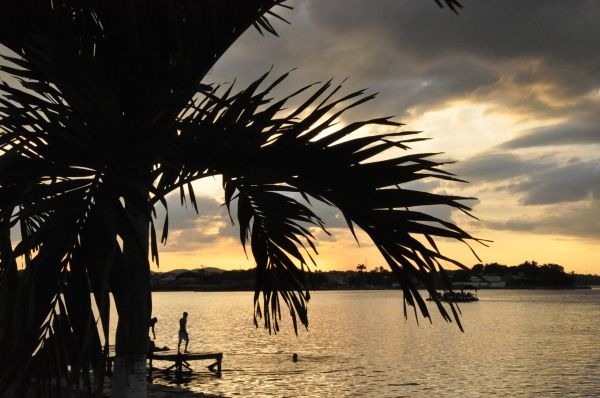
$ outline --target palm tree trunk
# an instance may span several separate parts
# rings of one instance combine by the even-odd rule
[[[0,260],[4,266],[4,270],[0,271],[0,302],[3,304],[0,307],[0,341],[3,343],[0,349],[0,366],[9,366],[10,360],[10,352],[4,348],[16,344],[17,340],[14,331],[18,329],[12,325],[13,318],[15,313],[14,308],[14,304],[18,282],[16,261],[12,258],[12,254],[10,236],[10,231],[7,227],[0,232]]]
[[[111,397],[116,398],[147,398],[147,392],[146,359],[146,354],[136,357],[130,357],[116,356],[114,366],[115,371],[111,380]]]
[[[135,232],[139,239],[123,239],[123,265],[114,268],[118,275],[113,275],[113,294],[119,318],[118,320],[115,347],[116,355],[114,372],[111,385],[111,397],[116,398],[145,398],[147,389],[146,372],[146,358],[149,344],[148,335],[148,321],[151,315],[150,274],[148,258],[149,221],[140,210],[143,206],[127,206],[131,201],[126,201],[126,212]],[[137,200],[145,200],[138,197]]]

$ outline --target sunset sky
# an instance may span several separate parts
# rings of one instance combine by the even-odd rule
[[[303,0],[289,3],[294,10],[278,10],[292,25],[273,20],[281,37],[261,36],[255,29],[249,29],[215,66],[204,83],[235,82],[240,89],[273,66],[274,76],[297,67],[286,86],[287,93],[308,83],[334,78],[338,81],[350,77],[343,87],[348,91],[364,88],[380,93],[377,98],[339,120],[342,124],[355,119],[394,115],[410,130],[420,130],[432,140],[414,144],[413,152],[445,152],[438,158],[458,161],[448,168],[470,184],[424,181],[417,188],[479,198],[473,205],[480,222],[443,208],[432,210],[436,215],[456,222],[475,236],[493,241],[488,248],[474,246],[483,261],[515,265],[526,260],[559,263],[569,271],[600,274],[600,57],[600,3],[591,1],[462,1],[464,8],[458,16],[427,1]],[[219,179],[198,183],[200,215],[180,207],[178,194],[170,198],[170,234],[168,244],[161,249],[161,270],[210,266],[233,269],[253,267],[253,260],[246,258],[239,242],[237,226],[232,227],[224,207]],[[368,269],[385,263],[364,235],[359,248],[335,210],[319,204],[314,210],[325,220],[333,237],[320,234],[318,269],[351,269],[366,261]],[[470,266],[478,262],[465,245],[442,241],[441,247],[450,255]]]

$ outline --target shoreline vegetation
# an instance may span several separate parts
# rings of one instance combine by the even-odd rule
[[[496,263],[474,265],[470,270],[447,270],[448,277],[456,289],[469,284],[475,285],[479,289],[576,289],[589,288],[593,285],[600,285],[600,275],[566,273],[563,267],[557,264],[541,264],[527,261],[515,266],[508,266]],[[243,270],[225,270],[213,267],[194,269],[179,269],[166,272],[152,272],[152,291],[254,291],[255,274],[253,269]],[[339,271],[314,271],[308,274],[308,284],[312,290],[318,291],[333,290],[363,290],[400,289],[392,273],[383,267],[374,267],[370,270],[362,264],[358,264],[357,270]],[[440,275],[436,275],[436,285],[439,289],[443,288]],[[420,289],[425,287],[417,284]]]

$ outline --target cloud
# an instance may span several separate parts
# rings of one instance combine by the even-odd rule
[[[232,216],[236,224],[232,225],[226,207],[214,198],[197,194],[196,199],[198,206],[198,215],[187,198],[187,207],[180,204],[179,194],[171,194],[167,199],[169,211],[169,238],[166,246],[161,249],[167,251],[194,251],[203,245],[214,244],[218,241],[234,239],[239,242],[239,230],[236,217],[237,200],[232,202]],[[295,199],[309,207],[325,224],[327,229],[331,232],[347,228],[347,223],[339,210],[320,201],[311,198],[310,204],[306,203],[300,195],[292,195]],[[311,225],[307,225],[315,235],[318,240],[335,241],[335,236],[329,236]],[[154,224],[160,229],[164,219],[164,211],[158,207],[158,219]]]
[[[349,76],[348,90],[366,87],[381,92],[379,99],[354,111],[357,117],[395,114],[404,120],[426,110],[433,110],[454,100],[467,100],[494,103],[515,112],[543,114],[547,117],[570,117],[582,104],[584,97],[600,87],[600,25],[596,23],[600,10],[600,5],[593,2],[549,2],[540,0],[491,2],[466,1],[459,16],[435,6],[434,1],[382,0],[367,3],[361,0],[302,0],[289,3],[296,8],[291,11],[280,10],[292,23],[288,25],[276,24],[281,37],[261,36],[251,29],[232,47],[207,78],[212,81],[230,81],[237,76],[244,82],[257,77],[274,64],[279,72],[299,67],[285,92],[305,83],[327,79],[333,76],[339,79]]]
[[[567,162],[561,161],[558,157],[549,155],[533,157],[523,155],[519,156],[508,152],[487,152],[473,157],[461,162],[453,171],[475,184],[480,183],[491,183],[496,191],[503,191],[521,196],[520,202],[525,205],[539,205],[578,201],[600,197],[600,159],[594,158],[585,162],[574,157]]]
[[[421,115],[463,105],[476,104],[486,111],[481,113],[458,113],[457,119],[439,118],[426,130],[446,146],[432,151],[452,149],[447,156],[457,158],[454,148],[463,148],[464,159],[450,169],[471,182],[468,186],[453,186],[453,191],[486,190],[479,207],[490,213],[477,213],[488,228],[536,234],[545,233],[599,238],[600,181],[598,148],[600,119],[596,116],[600,101],[600,1],[552,2],[541,0],[510,0],[490,2],[463,0],[464,8],[457,17],[447,10],[439,10],[432,1],[390,0],[298,0],[290,2],[296,9],[281,12],[292,24],[288,26],[275,21],[280,37],[261,36],[251,28],[220,60],[206,80],[216,82],[238,80],[240,89],[274,65],[275,75],[295,67],[299,68],[273,97],[279,98],[305,84],[334,77],[339,80],[348,77],[343,93],[366,87],[381,93],[377,99],[352,111],[352,119],[396,114],[413,129],[423,129]],[[337,241],[328,241],[325,235],[319,251],[353,252],[344,220],[336,209],[314,201],[314,212],[322,218]],[[207,203],[207,223],[216,225],[227,217],[219,214],[218,203]],[[191,230],[181,235],[180,242],[213,239],[215,235]],[[425,209],[444,219],[452,218],[451,208]],[[436,191],[447,188],[436,182],[424,188]],[[469,121],[481,120],[482,128],[474,129]],[[237,228],[232,228],[227,239],[237,238]],[[565,155],[565,145],[580,145]],[[579,156],[580,160],[566,161],[565,156]],[[180,214],[184,222],[191,223],[187,214]]]
[[[459,163],[455,172],[468,179],[476,186],[483,186],[486,191],[481,203],[488,208],[487,213],[480,215],[484,221],[481,225],[472,224],[473,229],[482,227],[496,230],[522,232],[534,235],[542,233],[589,239],[600,239],[600,159],[596,158],[585,160],[574,158],[565,160],[558,156],[548,155],[534,156],[518,155],[505,151],[491,151],[473,157]]]
[[[555,206],[549,209],[545,213],[538,217],[524,216],[503,221],[498,220],[487,222],[483,226],[492,229],[511,231],[526,231],[539,233],[556,234],[566,236],[576,236],[587,239],[600,239],[600,200],[595,199],[590,201],[575,204],[566,208]]]
[[[161,251],[174,251],[178,252],[195,251],[200,246],[214,243],[218,240],[235,238],[239,237],[238,227],[232,226],[226,207],[212,197],[196,194],[196,200],[198,207],[197,215],[188,197],[186,206],[181,205],[179,194],[175,193],[170,195],[167,199],[169,214],[169,236],[166,246],[161,247]],[[158,204],[157,209],[158,216],[155,224],[160,231],[164,220],[164,211]]]
[[[522,157],[506,151],[500,152],[489,151],[472,157],[460,162],[454,167],[453,172],[473,183],[499,181],[527,175],[532,175],[553,166],[555,166],[552,161],[546,157],[536,157],[532,159],[526,159]]]
[[[538,205],[585,200],[590,198],[600,198],[600,158],[592,161],[582,162],[576,160],[572,163],[545,170],[532,175],[525,181],[513,185],[508,188],[511,192],[524,194],[521,202],[526,205]]]
[[[339,57],[337,64],[345,63],[349,74],[361,76],[368,80],[379,80],[384,76],[425,79],[427,75],[435,76],[430,67],[437,64],[436,70],[444,70],[440,65],[449,65],[447,70],[453,79],[466,82],[474,71],[474,67],[458,68],[457,59],[464,65],[478,65],[480,71],[487,70],[486,76],[500,75],[506,80],[511,80],[522,88],[538,84],[551,85],[551,94],[560,97],[582,96],[600,83],[598,68],[600,62],[600,27],[595,21],[600,12],[600,5],[590,2],[574,2],[518,1],[488,2],[466,1],[460,15],[455,16],[444,10],[440,10],[428,2],[385,0],[368,3],[358,0],[349,0],[342,3],[315,1],[309,3],[310,16],[327,46],[337,42],[350,42],[345,48],[346,57]],[[476,73],[472,78],[478,87],[489,86],[498,79],[480,79]],[[463,86],[457,85],[456,96],[464,93]],[[333,51],[326,48],[325,54]],[[523,70],[524,63],[530,65]]]
[[[586,60],[599,54],[597,39],[600,35],[600,28],[596,22],[596,17],[600,12],[600,5],[593,2],[549,2],[541,0],[520,1],[512,0],[497,2],[463,1],[464,8],[458,17],[445,10],[440,10],[431,2],[416,2],[408,0],[383,0],[369,3],[359,0],[327,1],[310,1],[309,10],[321,32],[334,36],[364,37],[371,40],[377,38],[381,43],[373,42],[374,47],[386,46],[391,52],[399,53],[419,64],[454,55],[475,56],[495,62],[513,58],[536,58],[550,61],[560,67],[565,62]]]
[[[583,144],[600,144],[600,123],[590,124],[581,124],[569,122],[553,126],[534,129],[517,138],[510,140],[500,146],[503,148],[511,149],[542,146],[560,145]]]
[[[337,228],[347,228],[347,223],[345,219],[340,210],[335,207],[327,205],[326,203],[317,200],[311,199],[310,205],[306,204],[324,223],[327,230]],[[295,199],[302,203],[307,204],[301,199],[300,195],[293,195]]]

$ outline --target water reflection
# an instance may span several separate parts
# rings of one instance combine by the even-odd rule
[[[202,363],[193,366],[198,374],[185,383],[192,390],[226,396],[286,396],[309,397],[336,396],[374,396],[383,397],[432,395],[474,397],[493,395],[587,396],[600,392],[598,339],[597,332],[600,328],[600,290],[574,291],[480,291],[480,302],[461,304],[465,333],[435,317],[432,325],[426,321],[417,326],[412,319],[404,321],[400,294],[394,291],[316,292],[309,307],[310,331],[301,330],[296,338],[290,322],[284,317],[282,331],[277,337],[252,326],[252,293],[164,292],[154,294],[154,313],[159,320],[156,326],[157,345],[176,347],[179,316],[184,311],[189,312],[188,327],[191,351],[220,351],[224,353],[222,379],[211,377]],[[299,353],[299,362],[292,362],[292,353]],[[174,380],[163,379],[158,382],[170,383]]]

